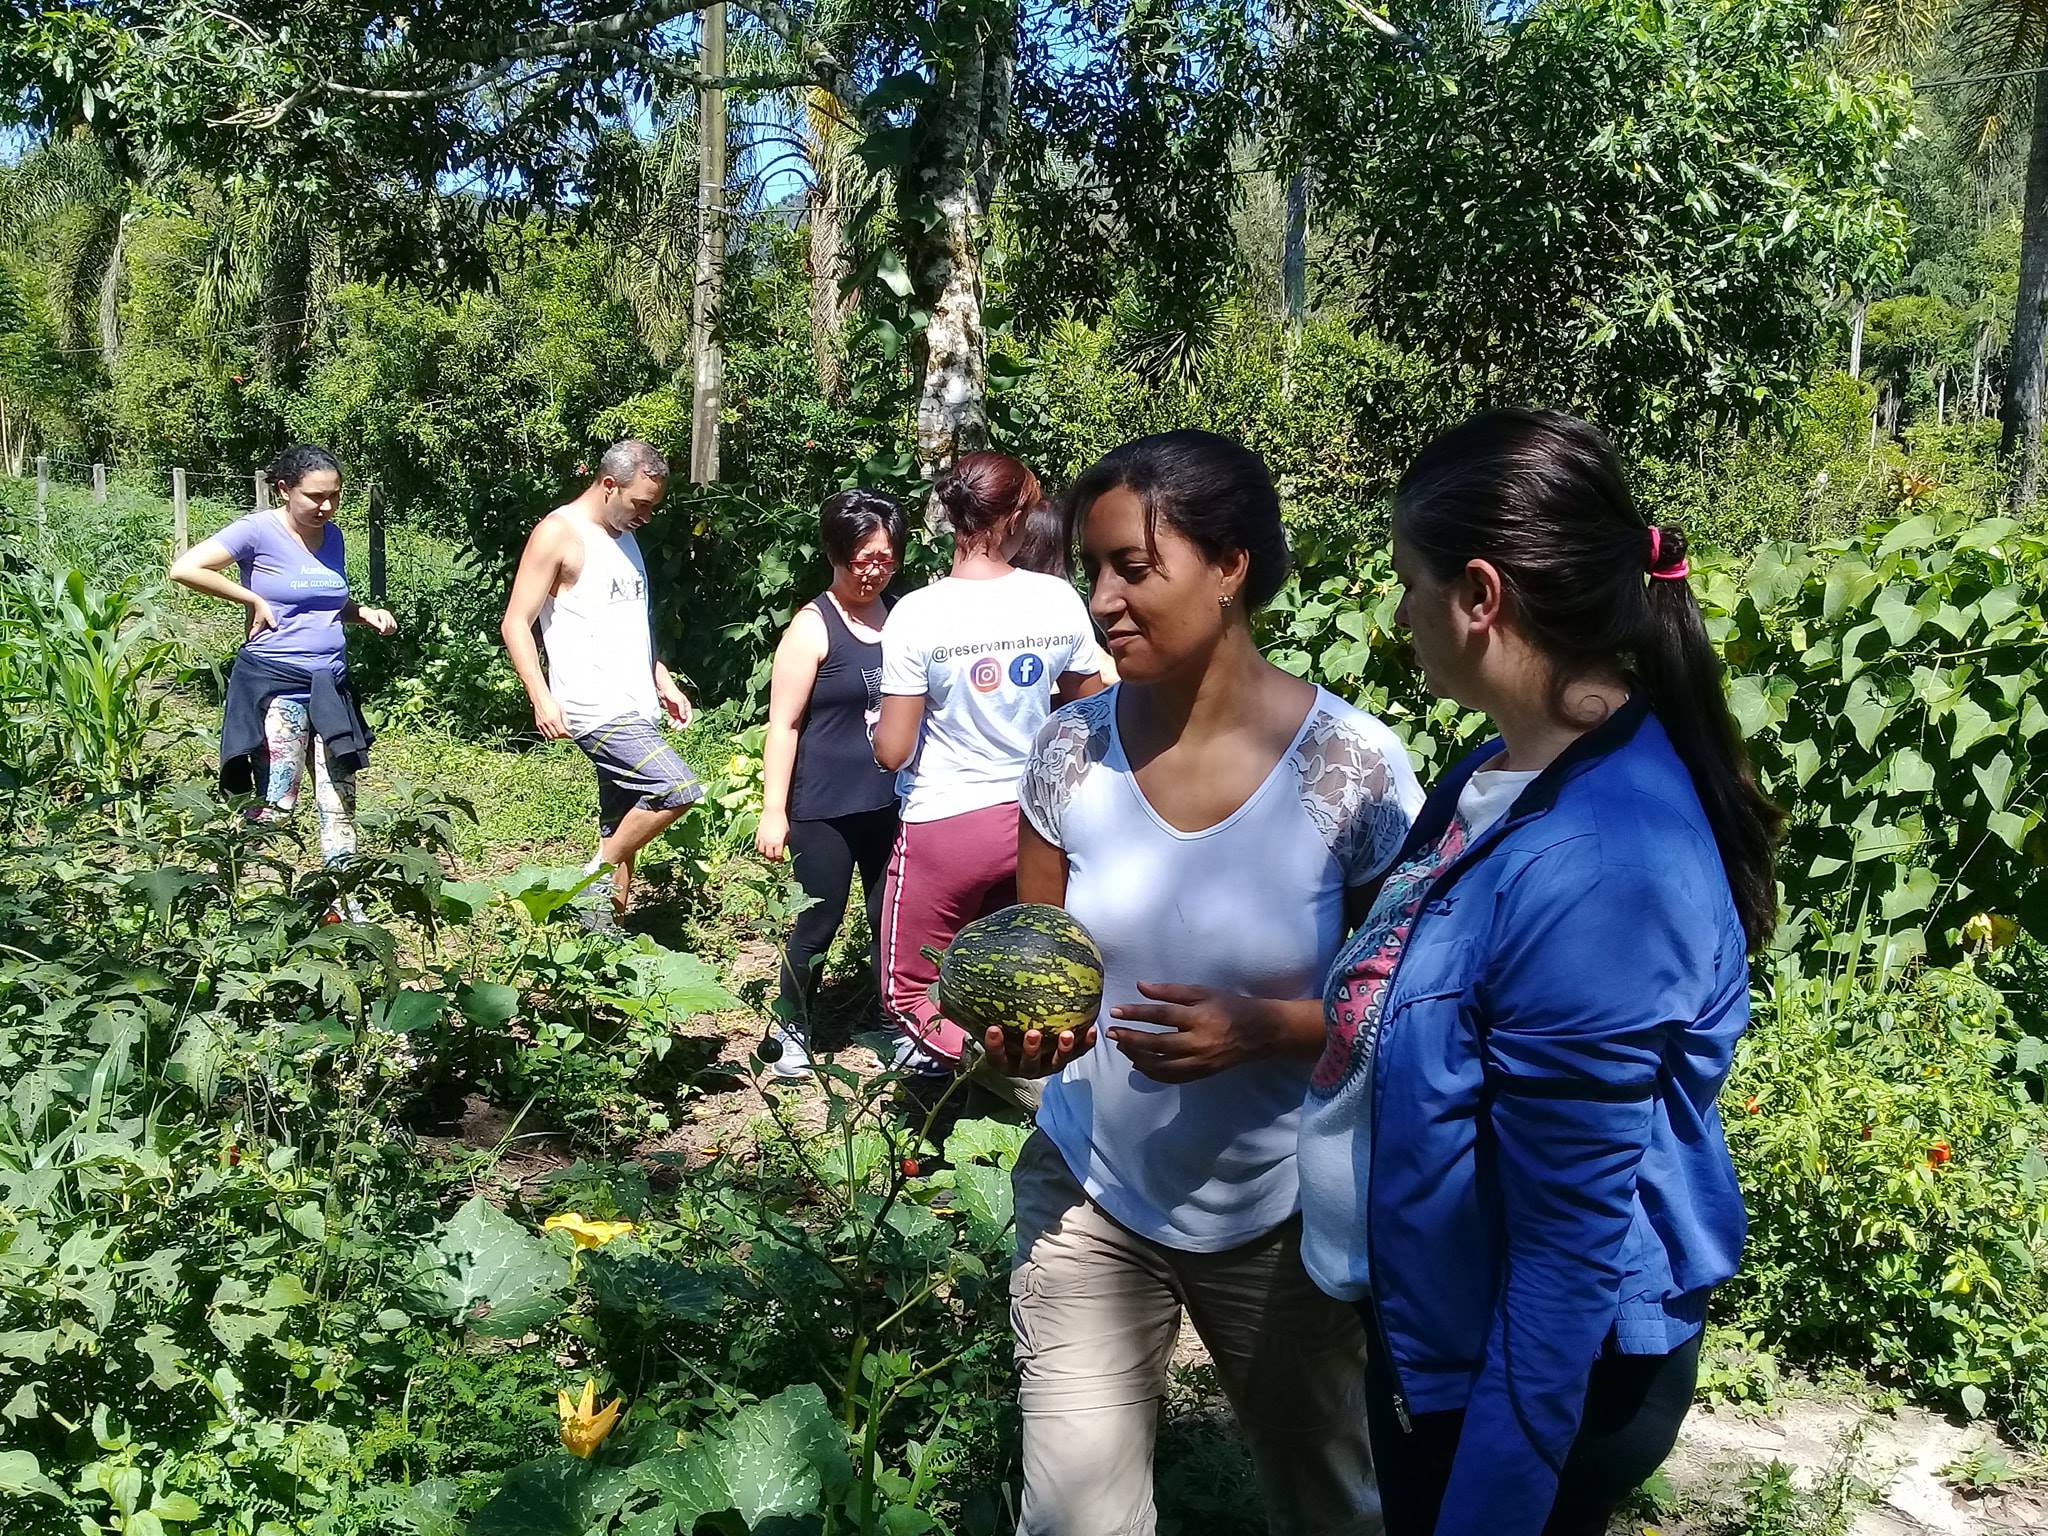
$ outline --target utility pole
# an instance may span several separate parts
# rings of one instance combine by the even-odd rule
[[[716,324],[726,238],[726,99],[721,84],[726,62],[726,5],[717,0],[703,9],[699,70],[707,82],[698,93],[699,185],[698,208],[699,229],[692,304],[693,381],[690,480],[697,485],[716,482],[719,471],[719,415],[722,402],[723,360]]]

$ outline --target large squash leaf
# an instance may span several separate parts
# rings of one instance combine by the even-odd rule
[[[439,1296],[448,1314],[485,1337],[517,1337],[553,1318],[561,1309],[569,1274],[568,1258],[477,1196],[465,1204],[430,1247],[427,1260],[438,1273]]]

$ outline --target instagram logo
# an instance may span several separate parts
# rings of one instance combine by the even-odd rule
[[[993,657],[981,657],[974,662],[969,673],[970,680],[975,689],[984,693],[993,691],[1000,685],[1003,675],[1002,667]]]

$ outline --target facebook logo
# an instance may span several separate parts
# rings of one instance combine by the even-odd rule
[[[1043,676],[1045,669],[1043,661],[1036,655],[1028,652],[1019,655],[1010,663],[1009,674],[1011,682],[1020,687],[1030,687],[1039,682]]]

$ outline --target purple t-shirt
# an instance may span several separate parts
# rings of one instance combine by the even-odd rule
[[[241,518],[214,536],[234,557],[240,568],[240,582],[267,602],[277,623],[248,642],[245,650],[268,661],[313,670],[324,668],[338,674],[345,666],[345,635],[340,616],[348,599],[342,531],[334,523],[326,526],[318,554],[310,553],[276,511],[260,511]]]

